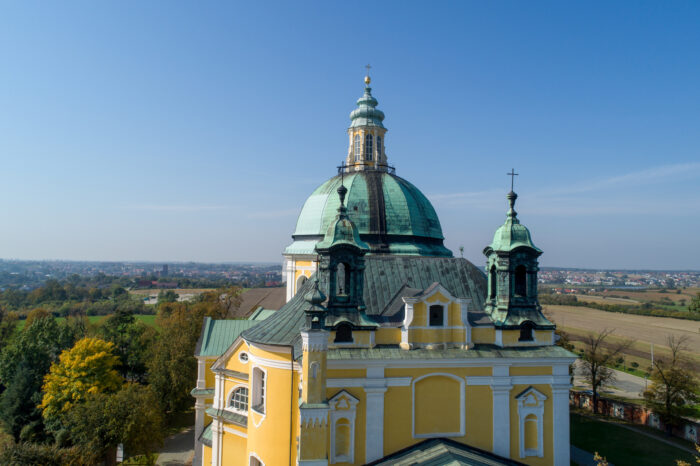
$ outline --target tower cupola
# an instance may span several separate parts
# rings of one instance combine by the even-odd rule
[[[506,195],[509,205],[505,223],[495,231],[492,243],[483,250],[484,254],[487,258],[486,270],[488,278],[487,300],[484,307],[497,328],[510,329],[524,329],[523,335],[527,335],[531,329],[553,329],[553,325],[542,313],[537,294],[538,258],[543,252],[534,245],[529,230],[519,222],[514,206],[518,195],[512,190]]]
[[[372,95],[370,86],[369,65],[368,66],[368,73],[365,79],[365,89],[364,94],[357,102],[357,108],[350,113],[351,124],[348,129],[349,141],[348,155],[346,161],[347,171],[377,170],[386,171],[389,169],[385,150],[384,139],[387,129],[383,126],[384,113],[377,108],[378,102]]]

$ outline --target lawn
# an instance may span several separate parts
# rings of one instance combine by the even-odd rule
[[[601,421],[571,412],[571,443],[575,446],[591,453],[597,452],[617,466],[675,466],[677,458],[694,464],[693,456],[685,451],[639,433],[629,430],[617,425]]]

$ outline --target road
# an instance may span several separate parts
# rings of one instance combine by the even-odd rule
[[[608,394],[612,394],[626,398],[637,399],[642,399],[642,393],[646,387],[646,379],[617,370],[613,370],[615,374],[616,380],[612,386],[604,388],[600,393],[601,395]],[[583,377],[583,361],[579,359],[574,362],[574,385],[577,386],[590,388],[590,386]]]
[[[194,427],[191,427],[179,433],[165,439],[164,446],[159,455],[155,465],[162,466],[179,466],[191,464],[194,452]]]

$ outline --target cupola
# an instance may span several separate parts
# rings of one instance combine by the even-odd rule
[[[378,101],[372,96],[370,84],[371,80],[368,67],[368,73],[365,79],[365,87],[364,94],[357,102],[357,108],[350,113],[351,124],[348,129],[349,141],[348,155],[346,161],[347,171],[379,170],[384,172],[389,169],[386,156],[384,140],[386,129],[383,124],[384,114],[381,110],[377,109]]]
[[[509,205],[505,223],[495,232],[492,243],[483,250],[487,260],[486,270],[488,278],[487,300],[484,307],[497,328],[511,329],[520,328],[523,332],[523,340],[527,340],[532,329],[551,329],[555,326],[543,316],[538,299],[537,288],[538,258],[543,252],[533,244],[529,230],[519,222],[514,206],[518,195],[512,190],[506,195]]]

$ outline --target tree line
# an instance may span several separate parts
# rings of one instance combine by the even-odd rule
[[[127,455],[142,454],[146,463],[153,463],[154,453],[162,443],[168,423],[182,413],[192,409],[193,400],[189,394],[196,379],[196,361],[193,355],[204,317],[227,318],[240,303],[240,288],[233,287],[203,294],[192,302],[160,302],[154,328],[135,319],[133,309],[121,307],[99,324],[91,324],[83,314],[60,320],[41,308],[28,313],[24,327],[20,330],[11,312],[0,306],[0,446],[0,465],[41,464],[45,465],[114,463],[116,445],[123,444]]]

